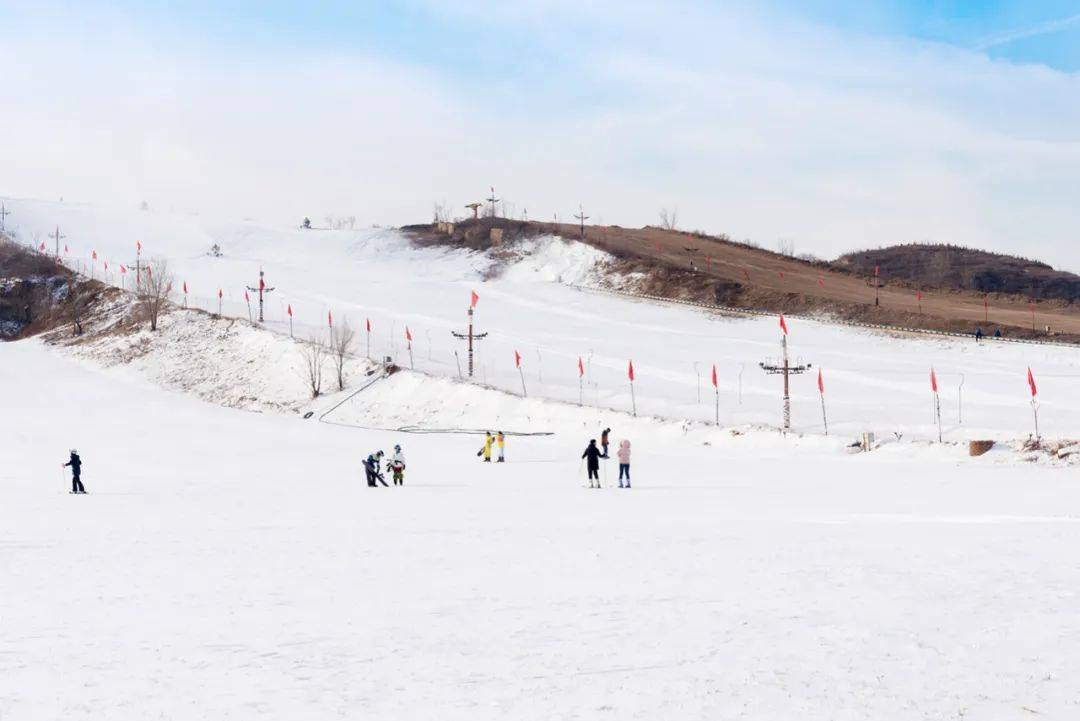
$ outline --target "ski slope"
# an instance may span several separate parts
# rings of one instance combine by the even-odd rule
[[[415,369],[435,376],[454,377],[465,364],[464,344],[452,338],[451,330],[463,330],[470,289],[480,293],[476,328],[490,335],[478,344],[476,381],[519,394],[522,382],[514,363],[514,350],[522,353],[525,385],[529,395],[588,405],[627,413],[632,407],[626,367],[632,358],[637,376],[635,388],[638,413],[696,422],[714,422],[717,403],[710,382],[711,366],[717,366],[720,423],[724,426],[779,425],[781,380],[758,369],[759,361],[776,361],[780,351],[776,318],[726,318],[690,308],[666,306],[581,291],[568,285],[596,285],[604,254],[590,247],[553,238],[529,244],[497,277],[489,278],[497,262],[488,255],[459,250],[414,248],[395,230],[317,231],[259,227],[256,223],[217,223],[195,216],[152,211],[112,210],[66,203],[10,200],[11,222],[23,242],[39,242],[59,224],[70,251],[67,263],[87,265],[94,249],[114,274],[119,262],[133,263],[136,240],[142,242],[145,257],[167,259],[179,283],[188,283],[191,305],[216,311],[218,288],[223,289],[225,313],[247,318],[243,287],[256,284],[260,267],[275,290],[268,296],[267,327],[288,333],[287,306],[293,306],[298,336],[324,334],[328,313],[362,331],[367,318],[373,322],[372,356],[390,356],[407,367],[405,328],[412,330]],[[1080,427],[1080,410],[1072,400],[1080,390],[1080,354],[1072,348],[890,336],[820,323],[791,320],[791,355],[823,370],[831,432],[849,439],[866,430],[886,438],[937,439],[928,373],[933,365],[940,381],[945,438],[1024,438],[1034,430],[1025,371],[1031,366],[1040,387],[1040,430],[1048,437],[1074,437]],[[814,371],[792,381],[793,424],[797,431],[820,433],[824,430]],[[214,259],[205,253],[213,242],[221,245],[226,256]],[[583,387],[579,385],[577,362],[581,357],[587,370]],[[358,351],[366,353],[366,339],[361,331]]]
[[[505,466],[478,463],[475,436],[393,434],[326,425],[288,415],[227,409],[159,389],[128,368],[104,370],[31,340],[0,346],[0,395],[9,411],[0,416],[0,559],[0,719],[387,718],[491,719],[610,718],[750,719],[1073,718],[1078,710],[1080,681],[1080,489],[1073,471],[1018,464],[1002,452],[967,461],[954,446],[895,444],[851,458],[822,437],[784,438],[776,434],[717,435],[709,445],[634,421],[634,490],[612,489],[613,469],[600,492],[581,488],[580,439],[567,418],[554,437],[511,438]],[[358,468],[361,453],[402,441],[410,464],[405,489],[367,489]],[[61,465],[71,444],[82,453],[88,496],[70,496]]]

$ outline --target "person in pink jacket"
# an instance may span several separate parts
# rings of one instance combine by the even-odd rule
[[[630,477],[630,467],[631,445],[629,440],[622,440],[619,445],[617,456],[619,463],[619,488],[631,488]],[[626,480],[625,487],[623,483],[624,476]]]

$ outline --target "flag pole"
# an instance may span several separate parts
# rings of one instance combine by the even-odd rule
[[[821,404],[823,418],[824,432],[827,437],[828,434],[828,429],[826,407],[824,397],[824,388],[822,371],[819,367],[818,382],[819,392]]]
[[[518,369],[521,380],[522,390],[523,397],[527,397],[527,392],[523,372],[523,370],[519,364]]]

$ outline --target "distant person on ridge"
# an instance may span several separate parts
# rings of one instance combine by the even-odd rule
[[[498,453],[497,463],[505,463],[505,435],[501,430],[496,433],[496,441]]]
[[[75,449],[70,449],[70,460],[66,463],[62,464],[62,468],[70,466],[72,470],[72,489],[71,493],[76,494],[86,494],[86,491],[80,479],[82,462],[80,457]]]
[[[602,456],[604,459],[609,458],[609,436],[611,429],[606,427],[602,432],[601,436]]]
[[[589,488],[600,488],[599,469],[599,460],[602,456],[595,439],[591,439],[582,456],[586,461],[589,483]]]
[[[619,445],[619,449],[617,452],[617,456],[619,463],[619,487],[623,488],[623,479],[625,475],[626,483],[625,488],[631,488],[630,477],[630,469],[631,445],[629,440],[622,440]]]

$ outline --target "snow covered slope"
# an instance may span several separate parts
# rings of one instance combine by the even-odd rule
[[[474,436],[366,432],[281,414],[257,414],[214,406],[150,385],[138,371],[75,361],[33,340],[1,346],[0,489],[0,718],[24,720],[423,718],[456,719],[775,719],[1072,718],[1080,685],[1080,488],[1072,472],[1019,465],[991,456],[967,461],[956,447],[896,443],[870,455],[846,456],[823,438],[692,430],[688,436],[640,418],[616,429],[616,439],[634,434],[633,491],[613,489],[614,467],[604,467],[605,490],[582,490],[579,463],[587,409],[522,407],[558,435],[509,439],[507,465],[479,463]],[[363,452],[402,442],[410,464],[405,489],[366,489],[358,467]],[[432,398],[405,375],[372,387],[372,414],[394,397],[431,409]],[[82,452],[88,496],[68,496],[61,464],[70,445]],[[489,391],[475,391],[483,413],[497,411]],[[440,389],[448,407],[461,400],[452,386]]]
[[[372,356],[390,355],[407,366],[405,327],[413,332],[415,368],[437,376],[453,377],[465,363],[463,344],[451,337],[450,330],[463,330],[470,289],[480,292],[476,325],[490,335],[478,344],[477,381],[518,393],[522,384],[514,363],[514,350],[520,351],[529,394],[571,402],[579,401],[578,358],[586,365],[583,399],[590,405],[628,412],[631,402],[626,372],[629,359],[635,363],[637,404],[640,413],[696,421],[712,421],[716,409],[709,379],[712,364],[718,368],[721,424],[777,424],[780,419],[780,379],[764,374],[756,365],[779,355],[779,334],[775,318],[727,318],[704,312],[582,292],[564,284],[594,282],[604,254],[576,243],[547,238],[524,249],[523,258],[503,269],[489,256],[466,251],[414,248],[394,230],[314,231],[262,228],[253,223],[219,224],[195,217],[136,210],[112,211],[63,203],[8,201],[22,241],[41,240],[59,223],[70,250],[69,263],[88,263],[93,249],[115,271],[119,262],[133,263],[136,239],[143,244],[145,257],[166,257],[179,282],[187,281],[192,305],[216,311],[218,288],[224,291],[226,313],[247,318],[243,287],[256,284],[260,266],[275,289],[268,299],[268,327],[287,334],[286,306],[293,305],[297,335],[323,334],[328,312],[360,329],[369,317],[373,323]],[[933,365],[941,382],[943,414],[947,438],[1024,437],[1032,430],[1025,369],[1031,365],[1040,386],[1042,431],[1049,436],[1075,436],[1080,430],[1080,409],[1072,400],[1080,390],[1080,355],[1075,349],[1027,345],[981,345],[953,339],[898,338],[824,324],[791,321],[791,353],[824,371],[831,431],[848,439],[863,430],[927,439],[936,437],[928,375]],[[793,380],[793,423],[799,431],[821,432],[823,421],[813,372]],[[213,242],[222,246],[224,258],[204,254]],[[362,333],[358,350],[366,351]]]

